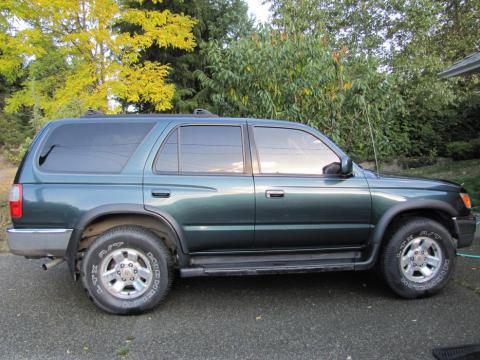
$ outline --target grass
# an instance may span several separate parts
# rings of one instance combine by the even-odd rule
[[[473,159],[475,160],[455,161],[450,161],[448,162],[420,168],[406,170],[405,173],[412,175],[431,178],[443,179],[456,182],[464,186],[467,190],[473,202],[472,206],[476,207],[480,206],[480,159]]]
[[[127,356],[130,350],[128,346],[122,346],[118,348],[116,352],[117,356],[122,357],[122,358]]]

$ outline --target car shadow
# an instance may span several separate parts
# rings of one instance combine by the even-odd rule
[[[280,296],[284,299],[290,297],[296,297],[300,293],[305,296],[330,296],[335,293],[337,297],[343,295],[349,297],[353,294],[358,293],[370,297],[395,297],[378,274],[374,271],[365,271],[357,272],[347,271],[345,272],[327,272],[303,274],[264,275],[246,276],[212,277],[184,278],[176,277],[171,292],[172,297],[193,295],[198,296],[204,294],[208,296],[214,294],[224,299],[229,297],[234,298],[241,294],[270,297]]]

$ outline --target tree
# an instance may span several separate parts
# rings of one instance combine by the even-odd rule
[[[42,118],[51,119],[59,116],[78,115],[91,108],[113,113],[120,110],[119,101],[152,104],[156,112],[172,108],[171,102],[174,94],[174,85],[168,82],[169,66],[156,61],[140,61],[141,52],[155,44],[161,48],[177,48],[192,52],[196,44],[192,31],[196,21],[188,16],[175,14],[167,10],[161,11],[128,8],[121,1],[108,0],[5,0],[0,6],[0,26],[2,26],[0,52],[0,73],[11,81],[19,74],[27,73],[21,89],[7,99],[6,111],[17,112],[23,105],[37,110]],[[120,24],[131,24],[130,32],[118,32]]]
[[[334,1],[316,0],[273,0],[271,8],[273,15],[273,24],[277,29],[289,33],[317,34],[328,38],[340,47],[345,46],[357,53],[371,56],[383,54],[385,50],[382,46],[386,38],[386,29],[391,19],[392,7],[389,0],[338,0]]]
[[[252,36],[232,43],[225,48],[213,43],[209,48],[209,71],[201,77],[203,84],[213,92],[212,99],[215,111],[222,115],[294,120],[313,126],[325,133],[359,159],[373,158],[369,129],[369,121],[376,136],[380,151],[386,156],[405,152],[408,142],[395,122],[393,117],[402,105],[392,85],[385,75],[377,71],[377,63],[370,59],[366,59],[350,52],[345,48],[338,50],[324,38],[311,34],[290,34],[267,28]]]
[[[206,90],[202,90],[196,75],[196,71],[204,69],[206,62],[204,49],[210,41],[215,41],[221,46],[226,46],[231,42],[239,39],[250,33],[254,24],[248,15],[248,7],[244,0],[165,0],[161,2],[129,2],[128,5],[133,8],[160,11],[171,11],[177,13],[183,13],[196,19],[197,23],[192,30],[198,45],[193,52],[178,48],[162,48],[155,44],[145,49],[141,55],[141,61],[156,61],[171,65],[172,70],[169,77],[175,85],[175,94],[173,100],[173,111],[180,113],[191,113],[193,109],[201,107],[209,107],[209,98]],[[154,104],[144,103],[138,108],[142,112],[151,112],[154,108]]]
[[[473,52],[480,49],[480,28],[478,20],[480,16],[480,3],[476,1],[461,1],[453,0],[441,1],[423,0],[404,3],[398,0],[397,9],[402,15],[395,22],[389,31],[392,42],[396,44],[389,60],[389,66],[397,78],[398,86],[406,105],[405,112],[398,115],[398,121],[403,122],[411,142],[410,155],[419,156],[428,153],[446,155],[446,144],[451,141],[464,140],[467,128],[469,137],[479,136],[480,131],[480,122],[473,120],[471,114],[478,113],[478,104],[480,100],[478,89],[480,84],[478,76],[459,77],[445,80],[439,78],[438,73],[456,61]]]
[[[480,50],[480,2],[469,0],[362,0],[358,1],[346,0],[327,1],[323,0],[273,0],[273,21],[276,28],[288,34],[316,34],[324,37],[335,43],[337,49],[345,46],[355,54],[377,60],[379,69],[392,85],[391,91],[396,91],[404,105],[398,113],[393,116],[398,128],[402,128],[409,144],[407,156],[420,156],[445,154],[445,144],[465,135],[465,128],[477,135],[480,130],[480,122],[472,119],[478,108],[479,76],[472,76],[445,80],[439,78],[438,73],[454,62],[475,51]]]

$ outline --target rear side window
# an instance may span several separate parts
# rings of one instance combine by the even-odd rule
[[[127,163],[133,153],[154,125],[153,123],[90,123],[69,124],[60,126],[51,133],[40,154],[39,165],[42,170],[52,172],[106,173],[119,173]]]
[[[178,172],[179,167],[178,144],[178,128],[173,132],[172,132],[167,140],[164,144],[157,158],[156,166],[159,165],[156,168],[157,171],[170,172]]]
[[[155,172],[196,173],[244,173],[244,168],[243,149],[242,140],[241,127],[237,126],[223,126],[198,125],[194,126],[183,126],[173,131],[161,148],[154,166]]]

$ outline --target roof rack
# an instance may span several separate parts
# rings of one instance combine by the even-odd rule
[[[108,117],[123,118],[148,117],[159,118],[166,117],[164,118],[181,117],[179,118],[186,117],[218,117],[218,115],[214,114],[207,110],[198,108],[200,109],[194,109],[193,114],[164,114],[166,113],[158,114],[153,113],[145,114],[137,113],[123,114],[119,114],[105,115],[101,110],[97,110],[89,109],[84,115],[80,117],[84,118],[101,118]]]
[[[88,109],[85,114],[84,117],[92,116],[97,115],[104,115],[103,111],[101,110]]]

